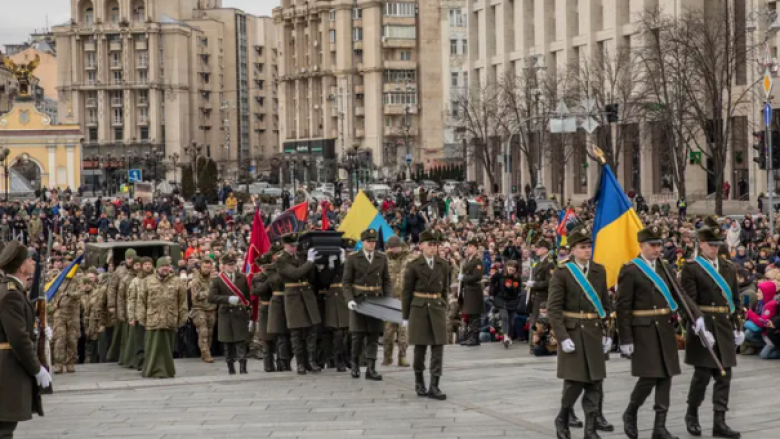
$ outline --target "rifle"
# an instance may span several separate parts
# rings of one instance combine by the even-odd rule
[[[657,261],[661,264],[664,274],[669,282],[672,286],[683,308],[688,319],[692,322],[696,321],[684,296],[681,287],[677,284],[677,280],[669,273],[667,265],[662,260]],[[697,334],[702,344],[707,350],[716,364],[718,369],[720,370],[721,376],[726,376],[726,372],[709,342],[703,334]]]
[[[36,254],[35,258],[36,262],[36,267],[33,284],[31,291],[31,300],[35,301],[38,335],[36,345],[37,356],[42,367],[51,370],[51,351],[49,342],[46,338],[47,318],[47,304],[45,286],[46,273],[51,253],[52,241],[52,237],[53,233],[49,233],[45,258],[41,262],[40,253]],[[40,389],[42,394],[53,394],[53,385],[45,389]]]

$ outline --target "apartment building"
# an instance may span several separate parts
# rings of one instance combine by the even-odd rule
[[[271,89],[274,62],[273,37],[269,17],[255,17],[236,9],[222,8],[222,0],[71,0],[72,16],[71,22],[54,28],[58,51],[59,114],[62,121],[81,124],[84,134],[83,156],[101,160],[86,160],[82,180],[87,184],[103,188],[107,180],[114,185],[126,180],[127,169],[144,169],[146,179],[174,181],[173,158],[178,154],[178,163],[183,164],[192,158],[192,151],[215,159],[224,175],[237,176],[239,170],[257,173],[265,156],[277,148],[272,102],[256,99],[253,77],[261,78]],[[263,125],[252,122],[265,112]],[[262,69],[262,76],[253,72]]]
[[[446,105],[442,98],[441,14],[439,2],[352,0],[282,0],[281,7],[274,10],[279,52],[280,133],[284,154],[302,159],[297,178],[306,181],[335,175],[338,160],[355,148],[367,150],[377,168],[377,177],[393,178],[407,170],[407,156],[412,166],[426,166],[443,154],[443,112]]]
[[[462,160],[464,156],[462,137],[456,130],[458,118],[457,112],[459,108],[457,101],[467,92],[468,76],[467,60],[469,44],[468,39],[468,15],[466,11],[466,0],[440,0],[441,4],[442,56],[443,76],[442,85],[442,96],[447,99],[444,114],[444,149],[443,158],[449,161]]]

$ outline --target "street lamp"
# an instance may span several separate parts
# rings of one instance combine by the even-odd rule
[[[177,164],[180,158],[180,156],[178,153],[174,153],[168,156],[168,157],[171,162],[172,160],[173,165],[174,179],[174,184],[177,188],[178,186],[177,171]]]
[[[195,187],[197,188],[198,184],[197,161],[198,157],[202,154],[203,145],[201,143],[200,145],[193,141],[190,145],[184,146],[183,150],[185,155],[187,156],[192,168],[191,170]]]
[[[9,198],[9,187],[10,183],[9,178],[9,172],[8,161],[10,154],[10,149],[6,147],[0,153],[0,160],[3,164],[4,173],[5,201],[7,202]]]

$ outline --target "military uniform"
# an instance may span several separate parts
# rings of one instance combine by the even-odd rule
[[[287,325],[284,301],[284,286],[276,266],[275,262],[264,267],[266,278],[262,285],[262,290],[266,289],[271,291],[271,296],[268,306],[268,320],[266,329],[269,335],[274,335],[276,338],[276,343],[277,371],[290,371],[291,350],[290,349],[290,334]],[[275,255],[280,253],[274,252]]]
[[[392,361],[394,344],[398,345],[398,366],[405,367],[409,367],[410,365],[406,358],[407,357],[408,341],[407,327],[402,324],[386,321],[383,337],[384,345],[384,358],[383,365],[391,365]],[[393,295],[395,299],[401,300],[403,289],[403,277],[407,263],[414,258],[400,241],[397,237],[391,237],[388,241],[388,247],[396,245],[396,240],[398,246],[403,246],[403,249],[397,253],[387,252],[388,262],[388,268],[390,273]]]
[[[108,283],[107,296],[107,312],[109,323],[111,337],[109,350],[106,355],[109,362],[118,362],[120,358],[122,341],[125,337],[124,335],[126,324],[124,326],[119,319],[118,300],[120,288],[122,281],[132,267],[127,267],[123,261],[110,276]],[[126,253],[132,251],[131,255],[135,258],[135,252],[129,249]]]
[[[231,273],[223,272],[247,302],[243,303],[241,299],[221,277],[212,278],[209,295],[209,302],[218,305],[217,317],[218,333],[218,341],[224,344],[226,349],[225,357],[230,375],[235,374],[234,364],[238,359],[241,374],[247,374],[247,364],[249,325],[251,318],[250,292],[248,283],[245,275],[237,271]],[[223,256],[221,263],[225,265],[236,265],[236,258],[231,255]]]
[[[571,409],[584,390],[583,407],[586,414],[586,438],[598,437],[595,432],[597,420],[601,412],[601,383],[606,377],[605,344],[604,335],[607,325],[601,320],[611,313],[611,307],[607,289],[606,271],[604,267],[590,260],[582,267],[572,259],[557,266],[550,281],[547,305],[548,315],[554,332],[559,342],[558,365],[558,377],[564,380],[561,410],[554,423],[559,436],[568,436]],[[580,243],[591,243],[590,230],[586,228],[572,230],[569,236],[569,242],[572,247]],[[592,287],[596,296],[593,304],[566,264],[572,264],[571,270],[578,270]],[[574,343],[574,351],[566,352],[563,348],[569,343]],[[605,313],[601,318],[594,303],[599,303]]]
[[[273,291],[267,287],[268,283],[268,274],[264,271],[252,277],[252,287],[251,294],[259,298],[258,320],[256,323],[256,329],[263,353],[264,368],[265,372],[275,372],[277,369],[274,357],[276,350],[276,335],[268,332],[268,318],[270,301],[273,296]],[[264,255],[257,259],[256,263],[264,269],[268,262],[270,262],[271,254],[267,253],[268,256]]]
[[[146,279],[154,273],[147,273],[141,268],[136,277],[132,279],[127,289],[127,308],[129,329],[128,346],[129,354],[124,366],[133,369],[142,370],[145,354],[145,348],[146,328],[140,323],[138,313],[138,303],[140,292]],[[138,260],[142,265],[146,263],[152,263],[151,257],[143,257]]]
[[[447,342],[446,313],[450,285],[449,262],[435,255],[430,261],[422,255],[408,263],[404,275],[404,283],[402,299],[402,316],[408,323],[409,344],[415,345],[413,365],[415,374],[417,395],[437,399],[445,399],[446,395],[439,391],[438,386],[442,371],[444,346]],[[430,373],[431,377],[430,389],[426,391],[423,376],[425,369],[425,358],[429,345],[431,349]],[[429,231],[423,231],[419,238],[421,243],[438,243],[438,237]]]
[[[348,341],[348,333],[350,314],[343,292],[344,261],[340,261],[332,267],[329,267],[320,274],[327,282],[328,287],[318,292],[319,303],[322,316],[322,363],[328,362],[329,367],[335,367],[340,372],[346,371],[346,365],[348,361],[346,345]],[[344,238],[343,247],[352,250],[356,244],[354,240]]]
[[[190,317],[195,325],[198,336],[198,346],[200,350],[202,361],[209,363],[213,363],[213,359],[211,355],[211,348],[213,340],[213,334],[217,319],[217,305],[209,302],[209,295],[212,279],[208,276],[204,276],[198,268],[193,273],[192,279],[189,282],[189,287],[192,306],[191,305]]]
[[[540,305],[548,300],[548,296],[549,282],[556,265],[553,256],[549,254],[537,262],[533,267],[533,284],[530,288],[530,297],[528,297],[530,305],[530,315],[529,328],[533,329],[539,314]],[[547,241],[542,241],[536,245],[544,246],[549,250],[550,246]]]
[[[52,314],[53,346],[52,350],[53,364],[52,369],[54,373],[61,373],[64,369],[71,373],[75,372],[75,366],[77,358],[78,341],[81,335],[81,298],[87,293],[80,286],[80,280],[75,279],[58,291],[49,303]]]
[[[721,437],[738,438],[740,434],[730,429],[725,423],[725,413],[728,409],[732,368],[737,365],[735,346],[735,331],[740,331],[736,311],[740,309],[738,284],[735,265],[729,261],[716,257],[716,261],[710,261],[701,256],[701,265],[697,260],[687,261],[682,269],[681,282],[683,290],[698,307],[691,309],[695,319],[703,317],[706,328],[714,337],[716,342],[713,348],[725,371],[725,376],[722,376],[715,362],[691,327],[694,322],[688,322],[685,362],[695,368],[688,395],[688,412],[686,416],[686,425],[691,434],[701,434],[698,418],[698,409],[703,401],[710,378],[715,380],[712,399],[715,418],[713,435]],[[721,243],[724,235],[721,229],[712,229],[703,226],[697,233],[700,242],[706,242],[716,245]],[[706,264],[720,275],[729,291],[723,291],[702,264]]]
[[[135,328],[129,324],[133,322],[134,318],[129,312],[129,303],[131,300],[129,297],[129,291],[132,283],[141,274],[140,265],[140,258],[135,257],[133,263],[133,267],[127,270],[125,275],[121,280],[118,288],[117,307],[118,320],[123,323],[123,336],[119,361],[119,365],[133,369],[137,367],[135,364],[135,349],[133,341],[135,334]]]
[[[464,263],[461,274],[460,294],[462,302],[461,312],[468,315],[468,325],[464,339],[464,345],[469,346],[476,346],[480,345],[479,336],[481,325],[481,318],[485,311],[485,304],[483,292],[482,280],[484,276],[484,271],[481,258],[477,253]],[[468,243],[468,246],[478,247],[480,243],[475,240]]]
[[[87,296],[86,305],[84,309],[84,321],[86,341],[85,352],[85,363],[100,363],[98,349],[98,338],[100,333],[105,330],[104,326],[103,318],[99,304],[101,296],[105,294],[105,290],[107,286],[108,275],[104,274],[98,276],[96,283],[85,282],[84,287],[87,292]]]
[[[360,303],[369,298],[388,297],[392,296],[391,282],[386,255],[376,250],[370,253],[364,249],[349,256],[346,260],[342,281],[344,298],[347,304],[351,302]],[[352,376],[357,379],[360,375],[360,357],[362,352],[367,361],[366,379],[375,380],[381,380],[382,376],[376,371],[375,367],[378,351],[379,337],[384,329],[384,321],[364,315],[352,309],[349,319],[349,327],[352,337]],[[378,240],[378,232],[372,228],[361,233],[361,241],[365,242]]]

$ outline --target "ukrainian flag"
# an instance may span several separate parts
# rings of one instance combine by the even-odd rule
[[[338,229],[339,231],[343,232],[343,237],[354,239],[358,244],[357,248],[360,248],[360,236],[362,232],[368,229],[372,229],[377,230],[384,244],[391,237],[396,236],[393,230],[373,205],[367,196],[361,191],[360,191],[346,216]]]
[[[607,273],[607,283],[609,288],[616,285],[619,271],[622,265],[636,257],[640,252],[637,234],[643,227],[629,200],[621,188],[609,166],[604,164],[602,171],[600,187],[596,199],[596,210],[593,228],[593,237],[594,241],[593,256],[594,261],[605,266]]]
[[[45,286],[45,291],[47,302],[50,302],[54,297],[61,286],[66,279],[73,279],[75,276],[83,259],[84,255],[83,254],[79,256],[64,270],[54,279]]]

